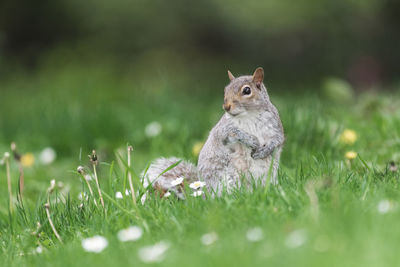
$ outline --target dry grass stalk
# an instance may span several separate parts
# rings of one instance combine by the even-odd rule
[[[96,167],[98,163],[98,160],[97,155],[95,150],[93,150],[91,155],[89,155],[89,158],[91,162],[93,167],[93,171],[99,196],[100,197],[100,201],[103,207],[103,208],[105,212],[105,207],[104,202],[101,191],[97,175]]]
[[[19,193],[22,198],[24,187],[24,170],[21,161],[21,156],[17,151],[17,147],[15,142],[12,142],[11,145],[11,149],[13,153],[14,158],[18,164],[19,174],[20,174],[19,179]]]
[[[58,240],[62,243],[63,243],[61,238],[57,231],[51,218],[50,211],[50,196],[53,191],[54,191],[55,187],[55,180],[51,180],[50,186],[48,189],[48,197],[47,202],[44,206],[46,210],[47,217],[52,230]]]
[[[90,193],[93,199],[95,206],[97,206],[97,202],[94,195],[92,188],[89,182],[85,177],[84,174],[85,174],[84,172],[84,168],[81,166],[80,165],[77,169],[78,173],[80,174],[82,178],[86,183],[88,187]]]
[[[132,146],[128,146],[127,151],[128,163],[127,161],[128,167],[128,178],[131,192],[132,198],[132,200],[135,207],[136,205],[136,197],[133,185],[131,170],[131,152],[133,151],[133,147]]]

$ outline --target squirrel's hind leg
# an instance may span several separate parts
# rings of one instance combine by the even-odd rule
[[[180,199],[184,199],[183,184],[185,183],[189,183],[196,180],[198,176],[197,168],[191,163],[175,157],[169,158],[160,158],[153,161],[149,167],[146,173],[142,172],[142,183],[145,189],[151,186],[157,192],[160,197],[164,197],[168,192],[173,193]],[[144,199],[142,199],[142,205],[148,195],[146,191]]]

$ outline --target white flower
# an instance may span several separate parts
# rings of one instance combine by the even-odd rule
[[[202,244],[208,246],[212,244],[218,240],[218,235],[214,232],[209,232],[211,233],[204,234],[201,238],[201,240]]]
[[[168,198],[171,194],[169,191],[167,192],[163,195],[163,198]]]
[[[182,184],[182,183],[184,179],[183,177],[180,177],[176,179],[171,182],[171,185],[172,187]]]
[[[145,133],[147,137],[154,137],[160,134],[162,130],[162,127],[160,123],[155,121],[150,123],[145,127]]]
[[[88,196],[86,192],[80,192],[78,195],[78,199],[81,200],[86,200],[87,201],[88,200]]]
[[[378,205],[377,209],[379,213],[383,214],[387,213],[392,210],[392,205],[390,201],[388,200],[381,200],[378,204]]]
[[[89,174],[85,174],[84,176],[85,180],[89,181],[93,180],[93,176]]]
[[[41,254],[43,252],[43,248],[41,246],[37,246],[39,247],[36,247],[35,251],[37,252],[35,253]]]
[[[122,199],[123,197],[122,193],[118,191],[118,192],[115,193],[115,197],[118,199]]]
[[[118,239],[122,242],[133,241],[140,239],[143,233],[142,229],[140,227],[136,226],[131,226],[131,227],[119,231],[117,235]]]
[[[200,190],[194,192],[193,191],[192,196],[196,197],[201,196],[204,192]]]
[[[129,191],[131,190],[126,189],[125,191],[125,195],[128,196],[129,196],[131,192]]]
[[[160,242],[152,246],[142,247],[144,248],[139,249],[138,254],[139,257],[143,262],[148,263],[160,262],[164,259],[165,253],[168,249],[169,248],[169,244],[163,241]]]
[[[302,246],[307,240],[307,236],[305,230],[296,230],[292,232],[287,236],[285,243],[288,248],[296,248]]]
[[[39,159],[42,164],[47,165],[53,163],[56,158],[56,153],[54,149],[50,147],[48,147],[44,149],[40,152]]]
[[[191,188],[196,190],[205,186],[205,182],[199,181],[197,181],[192,183],[188,186]]]
[[[106,238],[97,235],[91,238],[84,239],[82,242],[82,246],[85,251],[90,252],[99,253],[103,251],[108,245],[108,242]]]
[[[255,242],[260,241],[263,237],[263,230],[259,227],[254,227],[256,228],[249,229],[246,234],[246,236],[247,240],[251,242]]]

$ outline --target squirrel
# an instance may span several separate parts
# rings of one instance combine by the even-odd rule
[[[180,198],[184,198],[183,184],[203,179],[211,193],[220,196],[223,188],[227,188],[228,192],[235,187],[240,187],[243,182],[253,179],[265,187],[268,178],[271,184],[278,184],[277,175],[280,157],[284,141],[284,130],[277,109],[271,102],[266,88],[263,82],[264,76],[264,69],[260,67],[255,70],[253,75],[242,76],[235,78],[228,69],[228,76],[231,82],[225,87],[223,108],[225,112],[223,116],[210,132],[208,138],[200,152],[198,160],[198,167],[191,163],[177,158],[160,158],[151,163],[147,171],[142,173],[144,187],[147,188],[151,184],[155,190],[159,192],[161,197],[168,192],[173,192]],[[175,164],[177,165],[171,168]]]

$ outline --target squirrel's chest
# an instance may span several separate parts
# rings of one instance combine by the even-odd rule
[[[254,115],[249,115],[242,118],[238,118],[234,120],[235,126],[241,130],[258,138],[260,145],[264,145],[268,139],[273,137],[274,133],[274,118],[272,113],[268,112],[263,112],[265,113]]]
[[[273,131],[269,129],[273,128],[273,125],[270,125],[269,121],[273,119],[272,115],[267,113],[262,116],[249,116],[235,120],[234,122],[236,127],[245,132],[257,137],[261,145],[265,144],[269,138],[273,138]],[[251,149],[244,145],[240,143],[236,143],[231,145],[231,159],[233,164],[237,170],[242,171],[246,171],[250,170],[253,172],[257,172],[258,169],[265,171],[266,165],[266,161],[261,159],[259,160],[254,160],[251,156]]]

